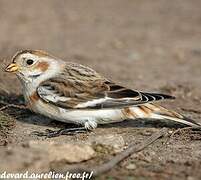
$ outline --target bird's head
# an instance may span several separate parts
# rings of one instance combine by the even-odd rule
[[[55,73],[57,70],[60,64],[61,60],[59,60],[45,52],[40,50],[25,50],[17,52],[12,59],[12,63],[6,67],[5,71],[8,72],[14,73],[19,77],[22,82],[32,82],[37,79],[43,80],[47,79],[51,77],[51,75],[55,75]]]

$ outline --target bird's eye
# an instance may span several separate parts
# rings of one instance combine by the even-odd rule
[[[29,60],[26,60],[26,64],[29,65],[31,65],[35,62],[31,59],[27,59]]]

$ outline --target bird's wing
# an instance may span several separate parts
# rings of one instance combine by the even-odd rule
[[[141,92],[125,88],[110,81],[102,77],[97,73],[91,69],[84,66],[79,65],[75,64],[71,64],[66,66],[65,70],[56,77],[52,78],[41,83],[37,89],[37,92],[40,98],[41,98],[45,101],[55,105],[56,106],[68,109],[91,109],[114,108],[118,108],[130,106],[134,106],[164,99],[172,99],[172,96],[162,94],[150,93]]]

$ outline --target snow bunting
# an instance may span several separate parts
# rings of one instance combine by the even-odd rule
[[[178,122],[192,127],[200,126],[199,124],[173,111],[168,110],[160,106],[152,103],[159,100],[168,99],[174,99],[174,97],[168,95],[156,93],[150,93],[138,91],[126,88],[113,82],[102,76],[91,68],[78,64],[70,62],[66,62],[51,55],[43,51],[37,50],[24,50],[19,52],[13,57],[12,62],[6,69],[6,71],[15,73],[20,80],[23,87],[23,92],[26,103],[31,110],[59,121],[79,124],[83,125],[85,129],[91,129],[96,128],[98,124],[118,122],[128,119],[146,118],[151,119],[165,119]]]

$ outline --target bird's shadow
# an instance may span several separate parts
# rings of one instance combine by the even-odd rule
[[[21,122],[26,123],[42,126],[47,126],[53,128],[68,128],[77,127],[77,125],[73,124],[66,123],[54,120],[44,116],[36,114],[32,112],[28,109],[19,109],[15,107],[9,107],[4,110],[4,113],[7,113],[8,115]],[[137,128],[159,128],[163,127],[174,128],[185,127],[180,124],[166,120],[143,119],[138,119],[132,120],[134,119],[129,119],[121,122],[99,125],[99,127],[104,128],[126,128],[130,127]],[[7,94],[0,92],[0,108],[4,106],[6,105],[4,104],[13,104],[21,106],[25,105],[24,104],[24,99],[22,95],[11,94]]]

